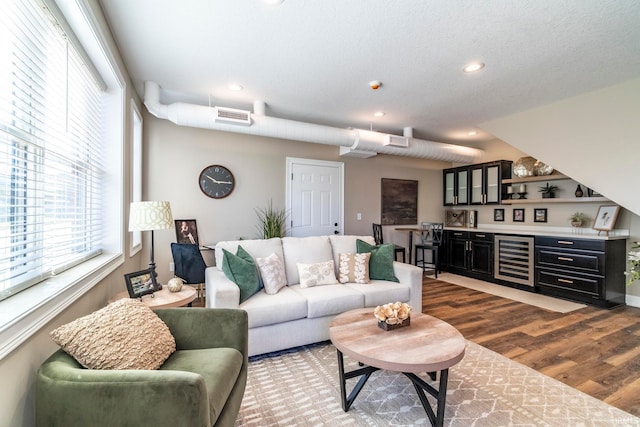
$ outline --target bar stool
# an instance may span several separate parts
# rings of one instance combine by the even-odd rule
[[[415,265],[423,268],[423,275],[427,268],[433,268],[435,272],[435,278],[438,278],[439,264],[439,249],[442,243],[444,224],[442,223],[423,222],[420,224],[421,232],[421,242],[415,245]],[[425,254],[426,250],[431,252],[431,261],[427,261]]]
[[[376,245],[380,245],[383,244],[382,229],[382,225],[380,224],[373,223],[373,235]],[[394,244],[394,257],[397,261],[397,255],[399,252],[402,256],[402,262],[404,263],[406,262],[405,253],[405,248],[401,246]]]

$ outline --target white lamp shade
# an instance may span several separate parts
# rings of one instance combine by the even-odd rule
[[[174,222],[171,211],[170,204],[168,201],[144,201],[142,202],[132,202],[130,206],[129,231],[143,231],[167,229],[174,228]]]

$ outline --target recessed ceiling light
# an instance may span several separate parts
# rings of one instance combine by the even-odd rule
[[[284,0],[263,0],[263,2],[269,5],[278,5],[282,4]]]
[[[376,117],[383,117],[385,114],[385,112],[379,111],[372,114]]]
[[[470,131],[466,134],[469,136],[474,136],[478,135],[478,132],[476,131]]]
[[[466,65],[463,69],[464,72],[469,73],[475,72],[481,70],[486,65],[483,63],[478,62],[474,63],[471,63]]]
[[[228,89],[232,91],[239,91],[243,90],[243,88],[242,86],[238,84],[233,83],[228,85]]]

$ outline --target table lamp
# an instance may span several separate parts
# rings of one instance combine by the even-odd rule
[[[129,231],[151,231],[151,243],[149,269],[156,275],[155,269],[154,252],[154,230],[170,229],[174,228],[174,224],[169,201],[143,201],[141,202],[132,202],[130,206]]]

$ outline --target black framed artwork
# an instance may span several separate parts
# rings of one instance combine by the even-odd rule
[[[494,221],[499,222],[503,222],[505,219],[505,209],[501,208],[497,208],[499,209],[494,209]]]
[[[139,298],[145,295],[154,293],[158,286],[155,277],[155,275],[151,269],[147,269],[136,272],[123,275],[124,276],[128,292],[131,298]]]
[[[524,222],[525,220],[525,209],[517,208],[519,209],[513,209],[513,222]]]
[[[547,209],[545,208],[535,208],[534,211],[534,222],[541,223],[546,223],[547,221]]]

